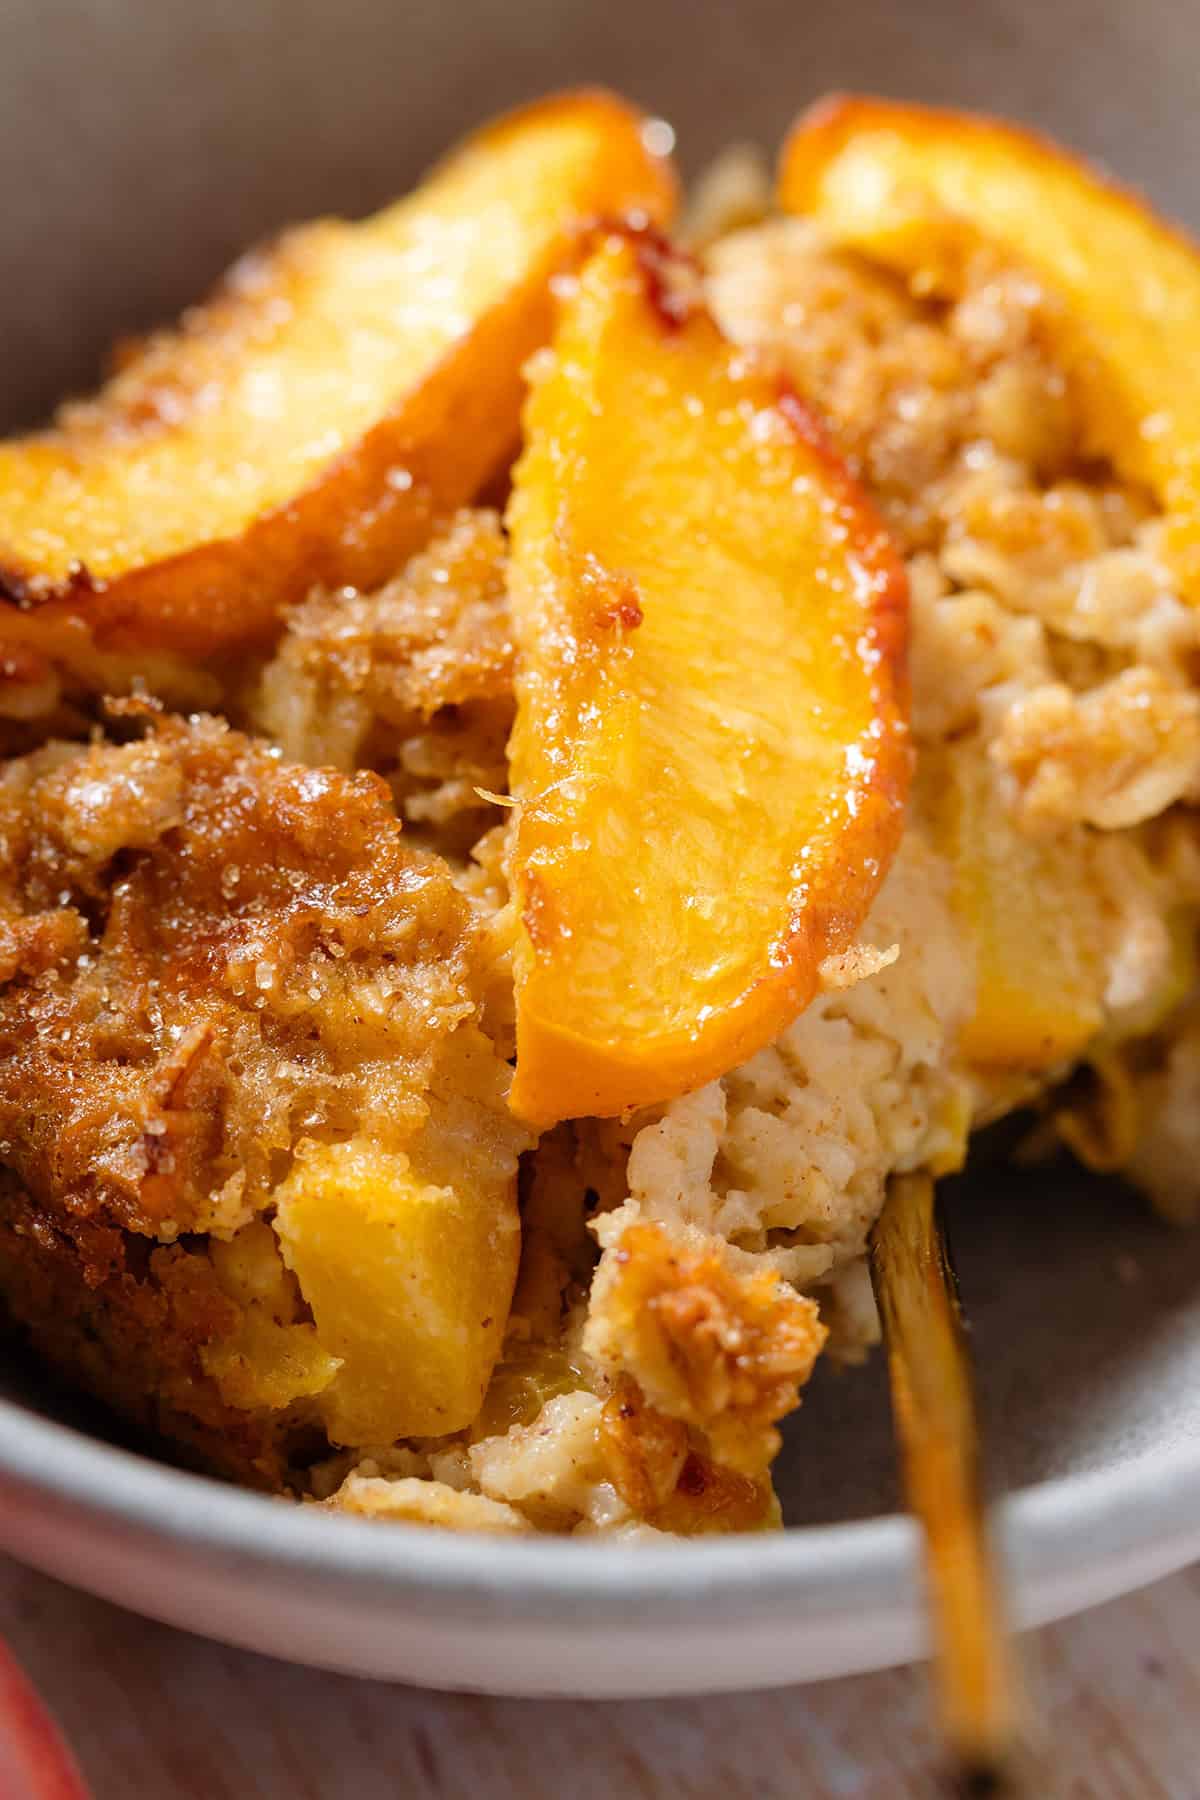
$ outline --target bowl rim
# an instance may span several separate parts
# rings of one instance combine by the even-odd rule
[[[658,1624],[685,1627],[711,1621],[715,1607],[726,1622],[795,1618],[801,1601],[805,1618],[844,1616],[864,1608],[912,1617],[916,1606],[917,1532],[909,1518],[896,1514],[768,1534],[625,1546],[597,1540],[457,1534],[421,1526],[388,1530],[385,1523],[330,1514],[159,1463],[0,1398],[0,1505],[24,1500],[119,1536],[238,1569],[354,1595],[357,1604],[469,1621],[502,1615],[508,1623],[623,1627],[652,1609]],[[1056,1477],[1016,1491],[1001,1503],[1001,1533],[1018,1623],[1035,1624],[1167,1573],[1200,1555],[1200,1436],[1169,1453],[1147,1452],[1105,1468]],[[1081,1591],[1099,1564],[1108,1568],[1102,1595]]]

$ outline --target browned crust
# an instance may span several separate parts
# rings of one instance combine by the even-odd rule
[[[382,779],[292,766],[218,723],[162,720],[144,742],[79,750],[57,745],[4,769],[0,808],[7,860],[0,871],[0,1126],[5,1160],[45,1205],[154,1236],[207,1229],[231,1181],[242,1211],[260,1208],[303,1116],[311,1133],[353,1126],[359,1108],[386,1096],[395,1127],[423,1117],[421,1094],[444,1029],[461,1016],[468,970],[469,914],[442,864],[405,846]],[[370,976],[386,991],[390,1063],[354,1003],[355,983]]]
[[[593,1324],[601,1363],[633,1379],[656,1416],[648,1418],[632,1406],[627,1416],[646,1476],[649,1491],[661,1501],[673,1488],[648,1471],[663,1463],[663,1429],[657,1422],[658,1413],[701,1434],[700,1446],[717,1462],[742,1475],[760,1480],[780,1446],[777,1422],[796,1407],[826,1337],[815,1303],[785,1284],[771,1267],[735,1273],[714,1240],[682,1241],[654,1222],[640,1221],[628,1226],[601,1266],[593,1298]]]
[[[772,1521],[775,1501],[768,1476],[752,1477],[714,1462],[684,1425],[649,1406],[636,1383],[625,1375],[602,1410],[599,1428],[599,1446],[614,1487],[636,1517],[662,1530],[685,1535],[761,1530]]]
[[[117,709],[123,726],[149,725],[148,736],[123,744],[51,745],[0,770],[0,1292],[43,1356],[140,1427],[168,1438],[210,1465],[266,1487],[285,1483],[292,1460],[325,1443],[302,1386],[257,1379],[263,1327],[312,1326],[280,1263],[278,1291],[232,1276],[220,1246],[265,1214],[301,1140],[339,1141],[360,1131],[412,1153],[440,1185],[444,1160],[508,1127],[499,1089],[476,1098],[451,1067],[475,984],[470,909],[439,860],[407,847],[382,779],[291,764],[211,718],[181,722],[130,700]],[[252,1378],[231,1386],[222,1369]]]
[[[260,1488],[277,1489],[288,1485],[292,1460],[324,1441],[301,1406],[277,1413],[240,1411],[224,1404],[214,1381],[203,1370],[199,1353],[205,1344],[236,1332],[239,1309],[218,1287],[208,1258],[197,1246],[159,1248],[108,1223],[52,1214],[38,1206],[12,1174],[0,1171],[0,1295],[11,1322],[19,1326],[39,1355],[74,1385],[81,1386],[136,1429],[175,1448],[184,1460]]]

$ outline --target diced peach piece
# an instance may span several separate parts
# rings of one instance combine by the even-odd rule
[[[519,1257],[519,1224],[514,1191],[474,1190],[466,1179],[455,1189],[419,1180],[405,1157],[358,1139],[328,1148],[311,1147],[277,1191],[276,1228],[284,1255],[312,1312],[320,1347],[339,1364],[318,1399],[332,1441],[356,1445],[389,1443],[399,1437],[439,1435],[466,1427],[477,1413],[501,1345]]]
[[[1087,165],[1030,131],[987,118],[865,98],[834,97],[802,119],[784,145],[779,192],[785,208],[812,216],[837,240],[903,271],[926,292],[953,288],[956,268],[982,237],[1031,272],[1062,305],[1058,350],[1082,394],[1093,444],[1126,476],[1150,487],[1168,516],[1168,545],[1185,591],[1200,600],[1200,249],[1138,197],[1113,185]]]
[[[214,1339],[202,1347],[199,1358],[206,1373],[214,1378],[227,1405],[243,1410],[287,1408],[292,1402],[318,1394],[331,1383],[340,1365],[319,1343],[314,1326],[299,1317],[295,1284],[284,1265],[276,1236],[267,1222],[258,1217],[242,1227],[231,1240],[209,1239],[209,1254],[219,1286],[239,1305],[240,1319],[235,1333]]]
[[[953,902],[968,929],[975,956],[976,1000],[974,1015],[961,1032],[960,1045],[967,1060],[982,1066],[1040,1072],[1077,1057],[1105,1023],[1102,999],[1105,978],[1103,893],[1079,877],[1084,829],[1049,839],[1034,839],[1020,830],[1004,802],[997,776],[983,752],[961,744],[946,752],[922,751],[921,785],[928,796],[937,848],[949,859],[953,872]]]
[[[298,1399],[310,1397],[327,1388],[337,1373],[338,1363],[321,1345],[311,1324],[278,1323],[260,1308],[248,1309],[235,1336],[204,1347],[199,1355],[203,1369],[215,1380],[225,1404],[238,1409],[283,1409]]]
[[[48,639],[63,616],[84,618],[104,648],[152,646],[207,657],[269,636],[280,610],[315,584],[372,586],[427,537],[433,518],[470,499],[516,443],[524,361],[550,330],[549,277],[570,255],[581,221],[631,210],[661,219],[674,204],[670,169],[647,148],[637,111],[604,92],[580,91],[531,105],[482,130],[437,169],[413,195],[360,224],[326,220],[286,234],[274,247],[242,259],[215,298],[136,350],[94,401],[66,407],[52,430],[0,446],[0,592],[44,619]]]
[[[897,845],[910,763],[904,715],[905,580],[885,532],[799,400],[725,341],[658,240],[614,231],[599,244],[564,307],[552,358],[532,390],[510,511],[510,586],[520,653],[518,718],[510,749],[513,791],[521,800],[512,873],[524,927],[517,959],[517,1064],[512,1103],[519,1115],[541,1124],[566,1116],[617,1113],[695,1088],[768,1043],[813,995],[820,960],[852,939]]]

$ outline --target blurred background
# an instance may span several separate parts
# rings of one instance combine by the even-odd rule
[[[0,429],[33,422],[62,392],[88,383],[113,336],[164,319],[203,290],[240,249],[282,223],[327,211],[364,212],[404,189],[442,147],[493,111],[562,84],[597,80],[616,86],[675,125],[684,167],[692,170],[733,138],[775,147],[797,109],[829,87],[858,87],[1009,112],[1046,126],[1115,166],[1181,216],[1200,211],[1192,124],[1200,16],[1191,0],[871,0],[380,0],[4,0],[0,8],[0,164],[3,168]]]

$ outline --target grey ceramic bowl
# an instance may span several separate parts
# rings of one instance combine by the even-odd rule
[[[1008,112],[1040,124],[1107,162],[1182,217],[1200,212],[1193,125],[1200,14],[1173,1],[977,0],[844,0],[836,7],[767,0],[723,6],[692,0],[457,0],[212,0],[202,8],[175,0],[9,0],[0,17],[0,168],[4,168],[0,424],[22,425],[93,374],[106,341],[178,309],[244,245],[284,221],[328,210],[361,211],[399,190],[456,134],[496,108],[568,81],[605,80],[672,120],[689,167],[734,137],[775,144],[796,109],[829,86],[857,87]],[[881,1370],[821,1374],[788,1436],[780,1483],[792,1529],[780,1536],[627,1552],[589,1543],[467,1540],[325,1517],[176,1472],[107,1442],[13,1362],[0,1408],[0,1543],[33,1564],[166,1620],[299,1660],[425,1682],[523,1693],[646,1694],[779,1683],[903,1660],[923,1645],[914,1533],[896,1513]],[[1054,1618],[1200,1556],[1200,1241],[1155,1222],[1127,1195],[1064,1173],[971,1179],[954,1203],[956,1235],[1001,1486],[1017,1613],[1025,1622]]]

